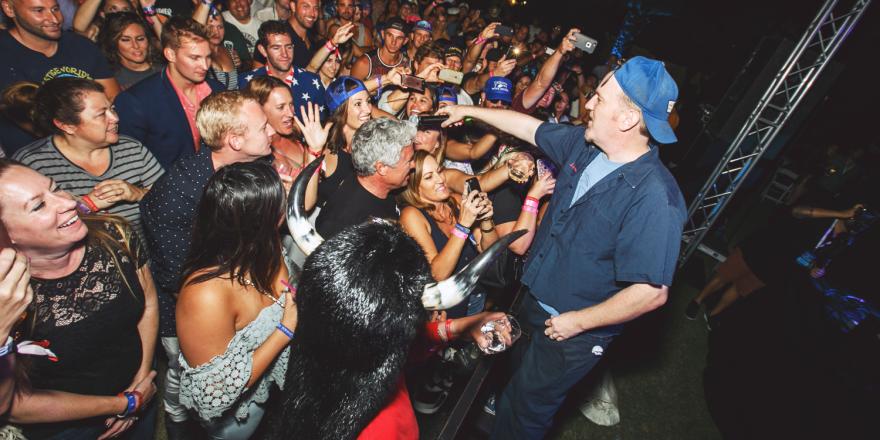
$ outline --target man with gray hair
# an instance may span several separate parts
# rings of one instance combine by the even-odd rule
[[[342,182],[339,187],[328,199],[316,221],[316,229],[324,238],[329,238],[346,227],[364,222],[372,217],[397,220],[399,213],[392,191],[404,187],[408,182],[413,166],[413,157],[414,151],[412,143],[416,133],[416,127],[412,123],[383,118],[367,121],[355,133],[352,140],[352,160],[357,177]]]

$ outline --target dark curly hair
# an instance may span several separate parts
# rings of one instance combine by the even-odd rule
[[[147,55],[147,61],[151,64],[155,64],[161,62],[160,53],[158,49],[158,42],[150,28],[141,17],[134,13],[130,12],[120,12],[107,15],[105,19],[97,42],[104,55],[113,68],[117,68],[120,64],[118,49],[118,42],[121,37],[123,32],[132,24],[141,26],[147,39],[148,46]]]

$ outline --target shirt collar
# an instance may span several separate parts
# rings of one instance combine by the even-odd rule
[[[616,171],[622,175],[624,179],[632,188],[636,188],[641,182],[653,169],[653,164],[659,161],[659,150],[657,146],[653,144],[649,144],[649,151],[639,157],[635,160],[627,163],[619,167]],[[599,148],[591,144],[597,155],[602,151]]]
[[[283,80],[288,86],[291,86],[293,82],[294,77],[295,69],[292,65],[290,69],[290,70]],[[268,63],[264,67],[266,71],[267,76],[272,76],[272,72]]]

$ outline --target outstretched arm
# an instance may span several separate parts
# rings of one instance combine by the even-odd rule
[[[441,126],[446,127],[452,124],[461,121],[466,117],[470,117],[481,120],[532,145],[536,145],[535,134],[542,121],[530,116],[512,110],[490,109],[480,107],[455,105],[457,106],[449,106],[438,110],[437,115],[447,115],[450,117]]]

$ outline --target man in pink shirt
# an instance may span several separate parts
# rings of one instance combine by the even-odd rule
[[[204,27],[188,18],[174,17],[164,25],[162,40],[163,53],[168,65],[166,69],[144,80],[120,94],[114,101],[120,118],[118,131],[141,141],[154,155],[166,170],[179,157],[198,151],[201,141],[195,122],[195,117],[203,99],[212,93],[224,89],[219,83],[206,78],[210,65],[210,48]]]

